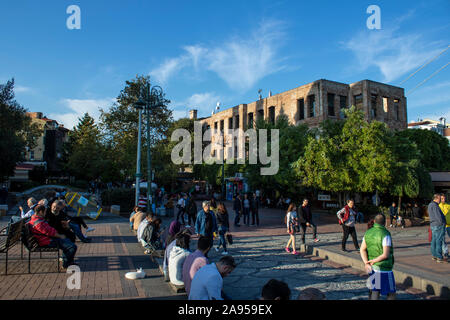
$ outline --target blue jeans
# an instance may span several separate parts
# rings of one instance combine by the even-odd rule
[[[439,226],[435,227],[431,226],[432,236],[431,246],[431,250],[432,256],[437,257],[435,258],[443,259],[442,252],[442,245],[445,234],[445,225],[441,225],[443,226]]]
[[[52,238],[51,242],[50,243],[47,247],[51,248],[55,248],[59,246],[59,247],[63,252],[62,257],[63,255],[63,267],[66,268],[73,263],[75,254],[77,250],[77,246],[68,239]]]
[[[250,223],[250,208],[245,208],[245,206],[243,210],[243,214],[244,224],[246,224],[248,227]]]
[[[445,230],[443,238],[442,247],[442,251],[444,255],[448,255],[448,247],[446,243],[445,236],[445,232],[450,238],[450,227],[446,227]]]
[[[235,210],[235,217],[234,224],[235,226],[239,224],[240,219],[239,212],[238,210]]]
[[[218,248],[220,248],[221,244],[225,252],[227,250],[226,243],[225,235],[227,231],[226,228],[219,228],[219,232],[218,230],[219,236],[219,241]]]
[[[87,242],[87,240],[86,238],[81,231],[80,226],[77,224],[73,222],[69,222],[69,225],[71,229],[79,239],[83,242]]]

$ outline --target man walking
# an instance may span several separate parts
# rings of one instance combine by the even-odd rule
[[[445,231],[443,239],[443,245],[442,247],[443,251],[443,255],[445,259],[448,259],[448,247],[445,241],[445,232],[450,238],[450,204],[446,204],[446,198],[445,194],[441,194],[440,202],[439,206],[445,217],[446,221]]]
[[[213,246],[213,235],[218,229],[215,215],[210,209],[210,205],[209,201],[204,201],[202,204],[202,210],[198,211],[197,218],[195,224],[195,231],[199,236],[203,236],[209,239],[211,247]]]
[[[302,205],[299,209],[299,220],[301,228],[302,244],[305,244],[305,240],[306,228],[308,227],[312,227],[313,231],[313,236],[314,242],[318,242],[319,240],[317,237],[317,228],[315,224],[313,223],[312,218],[312,214],[308,199],[304,198]]]
[[[441,199],[441,194],[435,194],[432,200],[428,206],[428,212],[430,220],[430,224],[432,235],[431,247],[432,259],[439,263],[446,262],[443,258],[442,251],[442,245],[445,234],[446,219],[442,211],[439,206]]]
[[[381,295],[387,295],[387,300],[395,300],[395,295],[396,291],[394,275],[392,270],[394,263],[393,248],[391,234],[385,227],[385,216],[382,214],[378,214],[374,220],[374,225],[364,235],[360,249],[360,254],[362,259],[369,274],[368,284],[369,290],[369,300],[378,300]]]

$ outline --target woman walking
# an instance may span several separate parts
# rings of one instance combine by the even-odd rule
[[[295,244],[295,235],[297,231],[298,227],[298,220],[296,211],[297,209],[294,203],[290,203],[290,204],[288,208],[285,221],[286,221],[287,231],[289,233],[290,237],[285,248],[286,252],[291,252],[288,245],[292,244],[292,254],[296,255],[300,254],[296,251]]]
[[[227,210],[224,204],[222,202],[218,204],[216,216],[218,226],[219,240],[218,246],[216,247],[216,251],[219,252],[220,246],[222,246],[224,251],[223,250],[222,255],[227,255],[228,253],[227,251],[225,235],[226,235],[229,229],[229,218]]]
[[[337,216],[339,220],[339,224],[341,224],[343,229],[342,251],[346,252],[346,242],[350,234],[353,240],[354,245],[356,250],[360,249],[358,244],[356,231],[355,226],[356,216],[357,214],[355,210],[354,203],[354,199],[349,199],[346,206],[337,212]]]

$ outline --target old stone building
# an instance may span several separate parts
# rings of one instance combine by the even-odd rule
[[[198,119],[207,128],[212,130],[212,141],[217,140],[217,135],[224,130],[240,128],[244,130],[252,128],[257,120],[261,118],[274,122],[279,115],[285,114],[291,123],[296,124],[306,123],[309,127],[317,127],[324,119],[342,119],[344,115],[342,110],[353,105],[364,112],[365,117],[368,121],[377,120],[386,123],[390,128],[403,130],[407,128],[407,116],[406,99],[403,88],[393,86],[369,80],[364,80],[350,84],[321,79],[308,84],[274,95],[269,94],[269,96],[247,104],[242,104],[213,114],[209,117]],[[227,154],[231,151],[236,151],[238,143],[245,138],[241,136],[225,143],[225,157],[228,158]],[[197,111],[192,109],[189,117],[197,119]],[[220,148],[213,146],[212,154],[217,157],[221,156],[216,153]],[[243,155],[239,152],[239,158]]]

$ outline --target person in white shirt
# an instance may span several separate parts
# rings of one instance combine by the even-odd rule
[[[145,219],[142,220],[138,227],[137,234],[137,238],[138,242],[141,242],[142,235],[145,228],[152,220],[152,218],[150,214],[148,214]]]
[[[31,197],[27,200],[27,204],[30,209],[30,210],[25,213],[22,207],[20,206],[19,205],[19,209],[21,212],[21,218],[30,218],[33,214],[34,216],[34,209],[37,204],[37,202],[35,198]]]
[[[183,265],[186,259],[191,252],[189,250],[190,238],[190,234],[184,234],[183,236],[177,239],[175,245],[171,250],[169,254],[169,262],[168,267],[169,279],[172,284],[180,286],[184,285],[183,278]]]
[[[235,269],[236,265],[233,257],[228,255],[223,257],[216,263],[212,263],[204,266],[197,271],[192,281],[189,296],[189,300],[224,300],[224,294],[222,293],[223,283],[223,279],[231,273]]]

